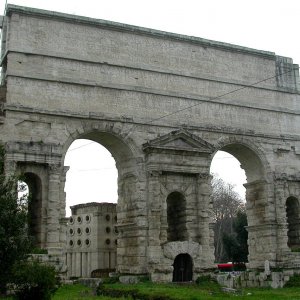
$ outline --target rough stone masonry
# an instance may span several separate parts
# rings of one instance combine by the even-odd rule
[[[63,261],[66,247],[65,200],[64,187],[67,170],[63,164],[67,149],[75,139],[84,138],[98,142],[107,148],[115,159],[118,172],[118,203],[117,207],[118,227],[117,268],[120,273],[133,274],[150,274],[153,281],[171,281],[181,276],[189,280],[214,267],[212,202],[209,171],[212,158],[218,150],[228,151],[238,159],[247,176],[246,192],[249,241],[249,265],[251,269],[264,268],[264,262],[268,259],[271,268],[300,268],[300,236],[299,213],[300,187],[300,90],[298,66],[289,58],[278,56],[274,53],[208,40],[106,21],[17,6],[8,5],[4,19],[2,39],[2,82],[0,94],[0,141],[5,144],[7,150],[5,165],[7,174],[23,173],[32,195],[30,210],[32,216],[31,229],[35,236],[37,246],[47,248],[51,256]]]

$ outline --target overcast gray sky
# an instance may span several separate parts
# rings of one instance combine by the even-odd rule
[[[7,0],[8,3],[56,11],[119,22],[205,38],[273,52],[279,55],[286,56],[293,58],[295,63],[300,63],[299,19],[300,13],[300,0],[200,0],[154,0],[148,1],[136,0],[25,0]],[[105,153],[101,146],[84,141],[78,141],[70,147],[75,150],[69,151],[65,163],[72,166],[68,173],[66,189],[67,195],[67,206],[77,203],[93,201],[117,201],[116,174],[114,162],[109,153]],[[239,163],[229,158],[229,155],[223,153],[217,157],[212,167],[213,171],[218,173],[228,181],[238,185],[237,191],[243,195],[244,191],[240,185],[245,182],[244,174],[239,173]],[[0,0],[0,10],[4,13],[5,0]],[[235,162],[237,171],[233,172]],[[95,156],[97,159],[89,159]],[[88,189],[91,193],[87,194]]]

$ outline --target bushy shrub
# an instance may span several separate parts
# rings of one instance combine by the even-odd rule
[[[14,278],[13,283],[15,286],[15,299],[22,300],[33,300],[31,299],[47,300],[51,299],[51,295],[55,292],[58,287],[59,281],[55,271],[54,267],[47,265],[38,263],[37,261],[26,261],[19,264],[15,266],[14,271]]]

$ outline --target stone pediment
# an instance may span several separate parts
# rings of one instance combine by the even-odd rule
[[[166,150],[181,151],[185,151],[205,153],[212,153],[214,150],[214,146],[197,136],[183,129],[179,130],[173,131],[168,134],[159,137],[148,142],[143,145],[143,150],[147,152],[157,150]]]

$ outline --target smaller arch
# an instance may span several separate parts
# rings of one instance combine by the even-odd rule
[[[188,234],[186,224],[186,202],[185,198],[183,194],[179,192],[173,192],[168,195],[167,200],[167,224],[168,222],[167,238],[168,242],[177,241],[183,241],[188,240]]]
[[[29,233],[33,238],[34,245],[41,248],[42,240],[42,222],[41,218],[42,212],[42,182],[39,176],[31,172],[27,172],[22,176],[22,180],[27,184],[28,188],[27,205],[28,203],[28,227]]]
[[[286,203],[286,214],[288,229],[287,233],[288,237],[288,247],[292,249],[299,248],[300,246],[300,225],[299,206],[299,202],[297,198],[292,196],[291,196],[287,198]]]
[[[193,263],[192,258],[189,254],[185,253],[177,255],[174,261],[173,268],[173,282],[188,282],[192,281],[193,273]]]

